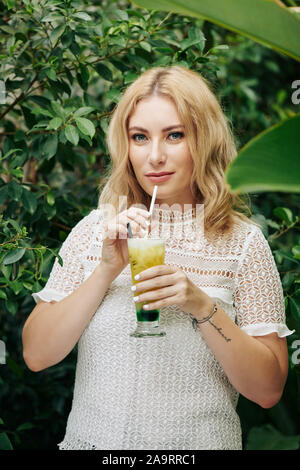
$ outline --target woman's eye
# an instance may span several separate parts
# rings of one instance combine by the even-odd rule
[[[184,137],[184,133],[180,132],[174,132],[168,135],[170,136],[167,136],[171,139],[169,140],[178,140]]]
[[[146,137],[144,134],[134,134],[133,136],[132,134],[132,139],[137,142],[143,142]]]

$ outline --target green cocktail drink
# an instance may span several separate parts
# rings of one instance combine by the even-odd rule
[[[134,277],[141,272],[153,266],[164,264],[165,250],[165,239],[136,238],[127,238],[128,245],[129,259],[131,268],[132,284],[136,284],[140,281],[136,281]],[[159,309],[148,310],[144,310],[143,307],[146,303],[151,305],[151,302],[136,302],[137,329],[129,336],[139,337],[160,336],[165,336],[165,332],[160,329],[159,322]],[[139,295],[143,293],[142,290]]]

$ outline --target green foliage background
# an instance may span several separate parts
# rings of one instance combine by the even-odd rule
[[[98,189],[109,161],[105,138],[109,118],[122,92],[140,73],[153,66],[179,64],[200,72],[210,80],[233,127],[239,148],[262,130],[300,111],[291,101],[291,83],[298,78],[294,61],[254,42],[210,23],[178,15],[142,10],[125,1],[43,0],[1,0],[0,5],[0,79],[6,84],[6,99],[0,108],[0,338],[6,345],[6,364],[0,364],[0,448],[27,449],[54,449],[63,438],[67,418],[71,405],[76,357],[76,348],[64,361],[42,372],[34,373],[27,369],[22,357],[21,334],[24,323],[35,304],[31,295],[44,286],[61,245],[73,226],[97,205]],[[272,249],[280,273],[285,295],[287,326],[297,331],[287,338],[290,358],[289,375],[283,398],[275,407],[266,410],[240,396],[238,407],[243,429],[244,449],[300,449],[300,363],[300,354],[296,355],[295,342],[300,339],[300,287],[299,263],[300,255],[300,195],[283,193],[251,193],[252,217],[259,221]]]

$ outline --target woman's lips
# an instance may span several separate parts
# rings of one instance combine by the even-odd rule
[[[151,181],[157,183],[161,182],[165,182],[165,181],[169,180],[174,173],[170,173],[172,174],[169,174],[161,176],[147,176]]]

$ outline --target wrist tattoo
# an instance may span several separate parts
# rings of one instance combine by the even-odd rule
[[[228,338],[223,334],[222,329],[221,327],[217,327],[214,323],[211,323],[213,322],[209,320],[208,322],[217,330],[226,341],[226,342],[230,342],[231,340],[232,339]]]
[[[228,338],[223,334],[222,329],[221,327],[217,327],[211,320],[211,317],[216,313],[218,306],[216,302],[214,302],[214,308],[212,312],[206,317],[201,320],[197,320],[195,317],[191,316],[192,320],[192,324],[195,331],[197,330],[198,325],[207,321],[217,330],[226,341],[226,342],[230,342],[231,340],[232,339]]]

